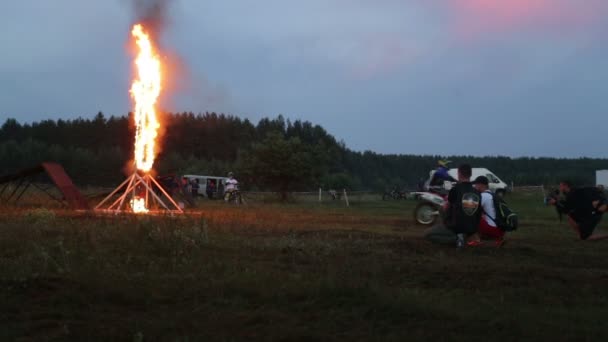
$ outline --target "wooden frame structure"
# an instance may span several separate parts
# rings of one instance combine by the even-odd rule
[[[95,211],[103,211],[116,213],[127,212],[133,212],[133,208],[128,207],[131,201],[128,199],[143,198],[147,209],[152,206],[171,214],[177,213],[182,214],[183,210],[154,178],[148,174],[140,175],[137,171],[129,177],[111,193],[95,207]],[[154,190],[158,189],[168,202],[167,204]],[[119,194],[117,198],[114,197]]]

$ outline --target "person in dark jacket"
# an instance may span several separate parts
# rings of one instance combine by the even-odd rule
[[[191,191],[193,199],[196,199],[199,195],[199,193],[200,183],[198,178],[194,178],[196,179],[192,179],[191,184]]]
[[[480,207],[481,201],[481,194],[476,190],[471,181],[472,171],[471,165],[463,164],[458,169],[458,182],[450,191],[448,195],[448,202],[446,206],[446,212],[445,223],[446,227],[457,235],[457,247],[463,247],[468,237],[473,235],[477,232],[481,217],[482,211]]]
[[[570,181],[562,181],[559,186],[560,191],[565,198],[561,200],[553,198],[548,203],[556,206],[560,212],[568,216],[570,225],[577,233],[581,240],[587,240],[592,241],[608,239],[608,234],[592,234],[601,220],[603,215],[608,209],[608,202],[604,194],[596,187],[589,187],[575,188]]]

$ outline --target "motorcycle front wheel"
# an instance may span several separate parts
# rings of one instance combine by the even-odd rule
[[[436,206],[426,202],[422,202],[417,205],[414,211],[414,220],[419,224],[427,226],[433,225],[437,220],[439,216],[439,212]]]

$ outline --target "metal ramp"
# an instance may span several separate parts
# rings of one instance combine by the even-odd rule
[[[17,202],[31,185],[46,193],[52,198],[61,201],[65,201],[70,208],[77,210],[88,210],[89,208],[87,201],[73,183],[61,165],[50,162],[45,162],[35,167],[26,169],[10,175],[0,176],[0,185],[4,185],[0,189],[0,197],[6,202],[12,201]],[[48,192],[48,188],[44,188],[37,184],[30,181],[30,178],[42,173],[46,173],[63,196],[60,200]],[[17,185],[10,192],[9,185],[14,182]]]

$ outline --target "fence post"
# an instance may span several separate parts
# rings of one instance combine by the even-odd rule
[[[319,196],[318,198],[319,202],[322,202],[322,189],[320,186],[319,191]]]
[[[349,202],[347,194],[346,189],[343,189],[344,199],[345,197],[346,206],[349,207]]]
[[[544,184],[542,186],[543,197],[546,198],[547,194],[546,196],[546,192]]]

